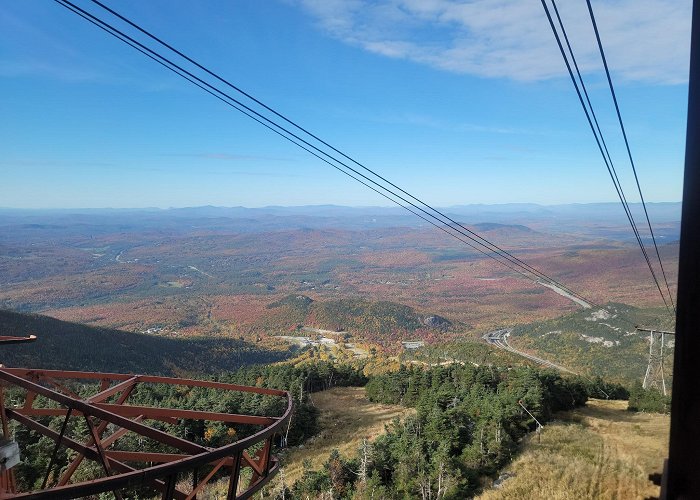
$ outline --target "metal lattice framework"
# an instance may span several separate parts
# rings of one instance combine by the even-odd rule
[[[0,415],[4,437],[10,437],[10,421],[15,422],[53,440],[55,445],[41,490],[30,492],[18,492],[12,469],[0,472],[0,499],[53,499],[74,498],[112,491],[117,499],[121,499],[120,488],[145,487],[160,492],[163,499],[191,500],[218,474],[228,476],[228,499],[248,499],[270,480],[278,470],[279,462],[272,454],[273,438],[286,430],[292,411],[292,399],[287,391],[237,385],[219,382],[141,375],[13,368],[0,368]],[[286,398],[286,411],[279,417],[246,415],[146,406],[133,406],[128,404],[129,397],[140,384],[163,384],[190,388],[197,387],[227,391],[237,391]],[[147,425],[148,420],[175,424],[181,419],[208,421],[263,427],[250,436],[219,448],[210,448]],[[177,451],[171,452],[121,451],[111,447],[129,432]],[[70,482],[84,459],[96,461],[103,470],[103,477],[83,482]],[[51,476],[56,454],[62,445],[76,452],[68,466],[57,479]],[[82,419],[88,432],[81,441],[65,435],[69,419]],[[25,393],[24,404],[16,408],[5,404],[5,389],[9,387],[21,388]],[[99,384],[96,394],[80,397],[68,387],[70,381]],[[47,416],[63,418],[60,431],[53,430],[39,421]]]
[[[667,395],[667,391],[664,372],[665,340],[665,335],[674,335],[674,332],[636,327],[638,331],[649,332],[649,356],[647,368],[643,382],[643,389],[655,389],[660,391],[664,396]]]

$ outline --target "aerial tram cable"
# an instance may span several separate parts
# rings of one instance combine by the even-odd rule
[[[390,192],[423,213],[456,231],[469,239],[508,260],[515,265],[561,289],[585,302],[593,303],[557,281],[541,272],[443,213],[414,196],[367,167],[321,139],[298,124],[252,96],[222,77],[198,63],[194,60],[161,39],[97,0],[91,1],[136,29],[161,45],[167,48],[262,107],[271,112],[307,135],[401,192],[432,212],[429,212],[417,205],[357,171],[353,168],[295,134],[236,100],[211,85],[196,77],[201,82],[242,106],[248,110],[316,150],[381,188]],[[151,53],[156,53],[139,43],[143,47]]]
[[[604,150],[604,162],[607,158],[606,164],[612,180],[620,198],[627,217],[630,222],[633,232],[635,236],[648,265],[651,266],[647,251],[642,242],[640,233],[631,211],[616,170],[606,142],[598,121],[594,108],[592,104],[584,81],[577,62],[565,28],[557,7],[555,0],[551,0],[562,34],[566,43],[569,55],[576,71],[579,82],[596,129],[593,133],[599,137]],[[669,284],[666,282],[667,288]],[[669,289],[669,297],[671,295]],[[674,301],[671,301],[672,306]]]
[[[464,236],[473,242],[487,249],[487,251],[477,248],[443,227],[436,224],[383,193],[381,195],[477,250],[509,268],[530,279],[528,273],[557,286],[571,295],[596,307],[599,306],[506,251],[405,191],[398,189],[434,212],[429,212],[376,181],[370,178],[328,153],[256,111],[161,55],[67,0],[57,0],[55,1],[148,56],[224,102],[247,115],[288,140],[359,182],[377,192],[377,190],[331,162],[335,162],[399,199],[450,229]],[[366,167],[358,163],[364,169],[393,186],[396,186]],[[117,13],[115,14],[133,26],[138,26]],[[93,0],[93,2],[112,12],[112,10]],[[504,260],[521,269],[515,269],[510,265],[505,264]],[[299,126],[294,123],[294,126],[314,137]],[[153,38],[168,47],[170,46],[149,34]],[[309,147],[321,154],[311,152]],[[137,28],[141,31],[147,33],[144,29]],[[261,103],[266,109],[270,108]],[[444,218],[437,217],[435,213]],[[238,89],[227,82],[233,88]]]
[[[283,127],[176,64],[160,54],[150,49],[117,29],[66,0],[55,0],[60,4],[118,39],[134,48],[156,62],[267,128],[337,170],[440,230],[511,270],[529,280],[534,276],[558,287],[570,295],[587,303],[593,308],[603,308],[553,279],[435,209],[400,188],[397,189],[454,224],[451,224],[418,206],[390,189],[382,185]],[[619,319],[634,326],[633,322],[618,312]],[[381,179],[385,179],[363,166],[361,167]],[[455,232],[467,238],[460,237]],[[374,184],[378,189],[368,183]]]
[[[572,68],[562,44],[561,39],[553,21],[552,16],[545,0],[540,0],[544,9],[558,46],[563,58],[580,103],[583,109],[590,128],[593,133],[597,145],[614,185],[639,245],[656,286],[667,310],[671,314],[671,309],[662,290],[657,277],[642,241],[631,213],[628,207],[622,190],[622,186],[616,182],[616,174],[611,166],[608,162],[600,139],[597,134],[589,111],[585,104],[581,91],[574,76]],[[552,4],[554,5],[554,0],[552,0]]]
[[[313,152],[306,147],[263,122],[244,110],[248,110],[289,134],[287,130],[263,116],[187,71],[104,22],[100,20],[66,0],[55,0],[60,4],[135,48],[157,62],[231,106],[240,111],[301,148],[333,167],[429,223],[478,251],[530,280],[530,276],[498,259],[495,255],[486,252],[432,222],[396,200],[379,191]],[[601,307],[562,284],[526,264],[524,266],[519,264],[520,260],[507,252],[501,254],[494,250],[496,255],[513,263],[528,272],[551,283],[555,284],[571,295],[597,308]],[[491,251],[494,251],[482,243],[441,220],[383,186],[372,180],[295,135],[290,133],[294,137],[356,173],[381,188],[405,201],[432,218],[443,224],[449,229],[456,231]],[[210,90],[195,82],[193,77],[212,89]],[[212,90],[219,93],[233,101],[229,102],[219,95],[215,94]],[[157,59],[150,54],[146,50],[163,60]],[[480,237],[489,244],[490,242]],[[634,324],[631,320],[627,323]],[[460,223],[456,225],[463,227]]]
[[[206,87],[189,76],[187,72],[183,73],[177,65],[171,66],[150,54],[129,37],[117,30],[112,31],[108,24],[102,25],[101,21],[91,19],[88,13],[63,0],[55,0],[83,18],[129,45],[161,65],[187,80],[211,95],[239,111],[268,129],[301,148],[322,161],[385,198],[410,212],[440,230],[464,243],[477,251],[530,280],[532,276],[513,266],[495,257],[494,253],[490,253],[449,231],[445,228],[453,228],[445,223],[439,225],[383,192],[331,162],[301,143],[279,131],[252,114],[245,107],[241,107],[237,101],[230,101]],[[569,290],[563,285],[559,285],[562,289],[595,306],[593,302]]]
[[[546,280],[582,300],[589,302],[583,297],[579,296],[574,292],[562,284],[543,274],[523,261],[477,234],[466,227],[398,186],[376,172],[330,144],[278,111],[264,103],[223,77],[199,63],[152,33],[104,4],[98,0],[90,0],[95,4],[128,24],[150,38],[186,60],[205,72],[275,115],[343,157],[354,164],[380,179],[409,197],[421,205],[449,221],[450,223],[458,226],[464,231],[466,231],[476,238],[483,241],[479,243],[488,247],[490,251],[507,255],[508,260],[515,263],[520,266],[524,266],[531,272]],[[658,288],[660,288],[647,254],[640,237],[620,185],[618,194],[623,200],[623,205],[636,237],[651,271]],[[613,181],[617,189],[619,179],[616,184],[617,174],[613,167],[611,175],[615,175]],[[412,205],[425,213],[421,208],[417,207],[407,200],[404,200]],[[668,310],[665,298],[661,295]]]
[[[656,277],[650,261],[648,253],[642,242],[641,236],[628,202],[624,192],[611,157],[597,117],[589,96],[587,88],[580,70],[565,28],[557,7],[555,0],[551,1],[565,42],[575,70],[584,95],[595,126],[594,135],[599,138],[605,152],[603,159],[610,175],[621,202],[631,226],[638,244],[642,251],[642,253],[654,279],[656,282]],[[664,271],[664,279],[671,303],[671,307],[675,314],[675,307],[666,276]],[[662,298],[664,297],[657,281],[657,287]],[[670,314],[671,313],[665,300],[664,301],[666,308]],[[660,256],[659,258],[659,264],[661,264]],[[584,111],[587,109],[584,105]],[[661,268],[663,273],[663,264]],[[657,249],[657,257],[658,255],[658,247]],[[629,321],[630,325],[633,322]]]
[[[549,20],[551,28],[554,34],[561,53],[573,84],[602,157],[621,202],[638,244],[641,250],[658,290],[669,313],[671,314],[671,310],[662,291],[645,247],[642,242],[640,234],[629,207],[621,185],[612,161],[608,162],[609,154],[607,159],[606,157],[607,147],[602,147],[601,144],[605,145],[602,133],[598,136],[591,120],[591,117],[581,95],[581,92],[575,79],[557,31],[554,25],[548,8],[544,0],[541,1]],[[562,31],[568,43],[568,39],[554,0],[551,0],[558,17]],[[578,69],[571,47],[568,44],[571,54],[572,60]],[[595,117],[592,106],[589,99],[590,112]],[[583,83],[582,79],[579,71],[579,77]]]
[[[590,16],[595,33],[599,50],[604,67],[611,94],[622,133],[638,191],[652,240],[660,267],[674,312],[675,312],[675,306],[672,294],[666,276],[655,237],[650,220],[638,177],[636,167],[632,155],[628,139],[621,115],[610,73],[594,13],[592,7],[591,1],[587,0],[587,4]]]

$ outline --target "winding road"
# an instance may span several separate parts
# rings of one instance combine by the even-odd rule
[[[576,375],[576,373],[566,368],[552,362],[522,351],[520,351],[510,346],[507,340],[512,331],[512,328],[506,328],[504,329],[494,330],[483,335],[482,338],[488,343],[497,347],[526,358],[532,361],[545,366],[556,369],[560,371]]]

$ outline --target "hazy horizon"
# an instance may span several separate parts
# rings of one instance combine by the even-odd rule
[[[150,2],[120,2],[118,11],[353,158],[344,160],[364,174],[363,164],[433,206],[512,202],[550,204],[608,202],[617,195],[578,101],[540,2],[498,2],[498,17],[487,2],[399,4],[393,1],[320,4],[316,2],[264,2],[172,4],[157,0]],[[120,207],[247,206],[330,204],[372,207],[386,200],[166,70],[54,3],[6,2],[0,12],[0,89],[4,97],[0,133],[4,138],[0,203],[23,208],[39,205],[58,208],[102,206]],[[642,189],[648,202],[681,198],[686,117],[690,2],[598,2],[600,28]],[[561,10],[611,155],[629,201],[640,201],[590,24],[584,3],[562,3]]]
[[[0,211],[71,211],[80,210],[97,211],[101,210],[108,211],[123,211],[155,210],[160,211],[198,209],[247,209],[251,210],[276,208],[281,209],[309,208],[314,207],[334,207],[350,209],[395,209],[399,211],[409,213],[398,205],[356,205],[321,203],[317,204],[311,203],[295,205],[273,204],[255,206],[247,205],[217,205],[209,204],[173,206],[77,206],[55,207],[29,206],[25,207],[13,206],[0,206]],[[446,205],[433,205],[439,209],[446,209],[464,207],[495,207],[518,206],[551,207],[578,206],[595,206],[608,205],[613,206],[620,205],[620,201],[602,201],[600,202],[544,203],[524,202],[474,203],[469,203]],[[682,204],[682,200],[678,201],[646,201],[646,205],[659,205]],[[641,206],[641,202],[629,202],[630,206]]]

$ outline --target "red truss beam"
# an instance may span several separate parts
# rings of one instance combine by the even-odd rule
[[[55,441],[57,450],[66,446],[77,453],[60,477],[49,482],[45,489],[29,492],[17,492],[12,470],[0,476],[0,499],[69,499],[111,491],[121,499],[120,489],[145,486],[161,493],[164,499],[193,499],[217,473],[224,472],[229,482],[227,499],[248,499],[271,479],[278,470],[279,462],[272,454],[273,438],[285,430],[292,413],[292,397],[285,391],[209,381],[140,375],[51,370],[38,370],[0,367],[0,415],[2,419],[4,436],[9,437],[7,422],[13,421]],[[129,396],[141,384],[164,384],[191,388],[197,387],[227,391],[237,391],[286,398],[286,411],[280,416],[245,415],[216,412],[128,405]],[[209,421],[263,427],[251,436],[216,449],[203,446],[147,425],[146,421],[155,420],[176,423],[181,419]],[[173,448],[175,453],[111,450],[112,445],[129,432]],[[32,417],[59,416],[67,423],[71,419],[82,419],[89,429],[82,442],[47,427]],[[71,483],[72,477],[84,459],[98,462],[105,476],[89,481]],[[82,399],[70,390],[66,382],[72,380],[99,383],[98,393]],[[22,406],[13,408],[5,407],[2,387],[13,387],[25,390],[25,400]],[[183,490],[184,475],[192,475],[191,488]],[[38,406],[37,395],[40,401],[51,400],[50,406]],[[257,449],[251,457],[248,449]]]

